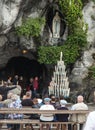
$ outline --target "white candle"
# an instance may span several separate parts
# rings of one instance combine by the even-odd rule
[[[62,57],[63,55],[61,51],[60,56],[60,61],[62,61]]]

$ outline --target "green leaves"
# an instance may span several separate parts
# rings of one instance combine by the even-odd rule
[[[59,0],[59,4],[63,13],[65,16],[66,21],[68,26],[69,26],[69,30],[72,34],[73,30],[74,26],[75,28],[76,22],[78,19],[79,18],[83,17],[82,16],[82,4],[81,0]]]
[[[78,22],[80,21],[76,22],[76,25],[74,29],[73,28],[73,33],[68,36],[66,41],[63,46],[54,46],[50,47],[52,46],[47,47],[41,46],[43,47],[39,47],[38,52],[38,59],[40,63],[50,64],[54,64],[57,63],[58,59],[59,61],[60,55],[61,50],[63,53],[63,59],[66,65],[67,64],[74,64],[77,59],[81,56],[81,53],[83,49],[87,44],[87,38],[86,38],[87,36],[86,31],[83,31],[82,25],[83,24]]]
[[[66,64],[74,63],[75,62],[77,57],[79,56],[79,51],[78,53],[79,49],[79,48],[77,44],[71,45],[73,44],[66,44],[63,46],[49,46],[47,47],[43,46],[39,47],[38,52],[38,61],[41,63],[49,64],[53,64],[57,63],[58,60],[60,60],[60,53],[62,50],[63,54],[63,60],[65,61],[65,65]]]
[[[34,36],[37,37],[39,36],[41,29],[42,25],[45,24],[45,19],[43,18],[39,18],[31,19],[33,18],[29,18],[23,22],[21,26],[17,27],[16,30],[17,33],[20,37],[22,35],[28,37],[32,35],[34,38]]]
[[[41,46],[40,48],[39,46],[38,53],[38,58],[39,56],[38,61],[41,63],[49,64],[56,63],[60,56],[61,48],[60,48],[56,46],[48,46],[50,47]]]

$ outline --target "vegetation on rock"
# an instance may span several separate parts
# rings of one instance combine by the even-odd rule
[[[20,36],[22,35],[28,37],[30,36],[37,37],[40,35],[42,25],[45,24],[45,19],[43,18],[29,18],[25,20],[24,20],[21,26],[18,26],[16,29],[17,34]]]
[[[44,46],[39,48],[38,51],[38,53],[39,59],[38,59],[40,63],[51,64],[56,63],[58,59],[59,61],[59,56],[61,51],[63,52],[63,56],[64,58],[65,64],[70,64],[75,63],[76,60],[81,56],[81,52],[83,49],[87,44],[87,25],[84,24],[82,17],[82,4],[81,0],[59,0],[59,3],[61,10],[65,16],[66,22],[68,27],[68,31],[69,31],[67,39],[64,43],[63,46],[44,47]]]
[[[82,16],[82,4],[81,0],[76,0],[78,1],[74,0],[59,0],[59,4],[63,14],[64,14],[66,21],[67,24],[69,28],[69,33],[73,33],[74,29],[76,26],[76,22],[78,19],[79,18],[83,17]]]

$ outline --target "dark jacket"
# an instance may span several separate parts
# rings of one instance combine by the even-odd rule
[[[60,122],[68,122],[68,120],[69,114],[56,114],[56,120]],[[62,111],[67,110],[69,109],[65,107],[61,107],[57,109],[60,110],[64,110]]]
[[[16,85],[15,87],[11,87],[1,86],[0,89],[0,94],[2,95],[3,99],[1,100],[3,100],[7,99],[7,95],[8,91],[16,88]]]

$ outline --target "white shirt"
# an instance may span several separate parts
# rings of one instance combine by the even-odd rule
[[[88,110],[88,106],[84,103],[83,102],[81,103],[77,103],[72,106],[71,110]]]
[[[83,130],[95,130],[95,111],[91,112],[90,112],[87,118],[87,120],[85,126]]]
[[[78,114],[78,116],[75,115],[77,114],[73,114],[71,117],[71,120],[76,122],[77,121],[81,123],[85,122],[87,117],[87,115],[85,114]],[[82,103],[77,103],[72,106],[71,110],[88,110],[88,107],[85,103],[81,102]]]
[[[53,114],[41,114],[40,119],[40,120],[45,121],[53,121],[54,117]],[[54,106],[49,104],[50,105],[42,105],[40,108],[40,110],[55,110]]]

